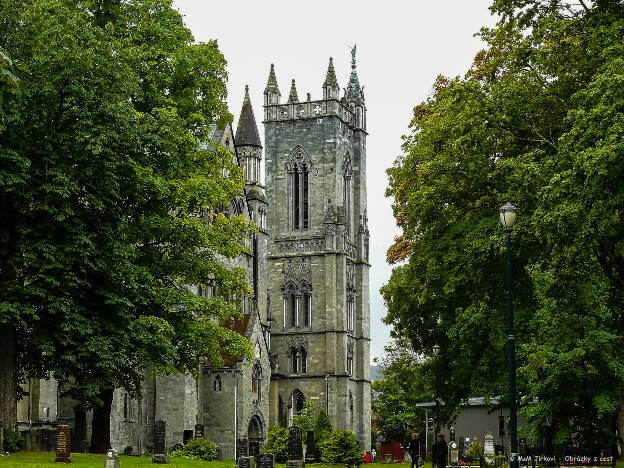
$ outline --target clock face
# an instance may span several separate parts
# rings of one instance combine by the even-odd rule
[[[320,105],[316,105],[315,107],[314,105],[314,111],[317,115],[320,114],[321,110],[321,109]]]

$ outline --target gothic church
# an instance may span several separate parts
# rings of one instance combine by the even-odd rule
[[[331,58],[322,89],[322,99],[300,99],[293,79],[286,102],[282,98],[272,64],[264,94],[264,153],[247,88],[235,135],[231,127],[212,129],[211,141],[226,146],[242,168],[246,183],[245,196],[232,202],[230,209],[254,220],[259,232],[248,240],[251,254],[244,254],[231,265],[244,268],[255,297],[243,302],[242,319],[235,321],[234,330],[248,338],[254,346],[254,359],[234,361],[218,369],[203,365],[200,378],[167,376],[144,381],[142,401],[134,400],[122,390],[115,391],[111,419],[112,448],[140,453],[153,442],[154,422],[162,418],[167,424],[168,446],[202,433],[220,446],[225,458],[235,458],[235,451],[257,452],[265,441],[269,424],[289,425],[308,400],[326,410],[334,428],[349,429],[357,435],[361,447],[370,449],[370,403],[369,238],[366,193],[366,109],[364,95],[357,76],[354,48],[351,74],[342,96]],[[25,435],[25,448],[47,450],[56,424],[69,424],[72,429],[72,452],[88,447],[91,415],[78,410],[76,402],[59,397],[55,381],[33,380],[26,385],[27,397],[18,403],[19,430]],[[198,295],[212,295],[211,285],[194,287]],[[260,184],[263,161],[266,187]]]

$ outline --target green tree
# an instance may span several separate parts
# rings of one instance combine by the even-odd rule
[[[14,353],[2,354],[2,373],[38,375],[51,368],[69,394],[94,411],[91,451],[100,452],[108,449],[110,410],[113,389],[121,387],[138,396],[146,367],[156,373],[197,372],[200,356],[217,366],[226,356],[250,353],[249,343],[224,325],[238,309],[230,297],[248,293],[243,270],[225,268],[221,259],[237,257],[244,249],[243,238],[252,229],[241,216],[224,216],[230,201],[243,193],[242,174],[224,147],[207,146],[213,125],[224,125],[232,119],[226,108],[225,61],[215,42],[196,44],[169,0],[99,1],[43,0],[1,1],[0,6],[0,45],[20,68],[20,93],[8,89],[11,104],[2,115],[0,131],[0,261],[0,341]],[[218,286],[218,298],[196,298],[186,285],[206,283],[210,279]],[[3,393],[0,407],[10,426],[14,424],[15,398]]]
[[[405,137],[404,152],[388,172],[395,217],[403,232],[387,253],[390,263],[406,261],[394,269],[390,282],[381,289],[389,308],[386,321],[394,326],[395,336],[409,336],[416,352],[430,358],[434,343],[441,346],[441,399],[455,405],[468,396],[506,395],[506,322],[504,290],[505,241],[495,213],[508,199],[521,209],[513,237],[514,300],[518,369],[518,386],[524,413],[529,417],[528,434],[537,440],[544,436],[558,444],[604,445],[613,441],[612,421],[622,390],[622,336],[623,226],[619,219],[622,208],[623,105],[624,47],[621,36],[624,14],[621,2],[607,0],[574,6],[560,1],[495,0],[491,9],[502,17],[497,27],[480,32],[488,44],[464,78],[436,80],[431,98],[415,107],[411,134]]]
[[[267,432],[267,441],[263,449],[264,452],[273,453],[276,462],[283,463],[288,460],[288,444],[289,432],[287,428],[277,425],[271,425]]]
[[[343,464],[349,466],[358,466],[364,462],[363,457],[363,450],[357,444],[357,438],[353,432],[345,430],[335,430],[329,436],[326,441],[322,444],[321,451],[321,458],[323,462],[334,464]]]
[[[313,431],[321,409],[317,403],[313,401],[307,401],[304,403],[304,407],[293,419],[293,424],[298,426],[301,428],[303,436],[305,443],[305,438],[308,431]]]
[[[410,350],[410,344],[403,340],[396,340],[392,345],[385,348],[385,353],[379,362],[380,370],[380,378],[372,383],[373,396],[372,401],[372,412],[375,425],[381,436],[388,441],[394,440],[406,442],[412,432],[417,432],[423,435],[424,440],[425,426],[424,409],[416,405],[422,401],[433,401],[434,393],[431,386],[435,384],[435,379],[429,379],[428,369],[430,366]],[[446,415],[446,407],[442,413]]]

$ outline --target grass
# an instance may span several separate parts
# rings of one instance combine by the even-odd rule
[[[168,465],[153,464],[150,458],[120,455],[120,464],[121,468],[161,467],[178,468],[235,468],[234,460],[214,461],[210,462],[185,460],[171,457]],[[66,465],[54,462],[55,452],[21,452],[0,457],[0,468],[8,467],[15,468],[60,468]],[[67,468],[103,468],[105,463],[105,455],[72,453],[72,463]],[[411,464],[405,463],[391,465],[377,463],[359,466],[362,468],[411,468]],[[336,468],[336,465],[329,465],[315,464],[313,468]],[[618,461],[616,468],[624,468],[624,461]],[[276,463],[275,468],[285,468],[285,464]],[[421,468],[432,468],[430,463],[425,463]]]

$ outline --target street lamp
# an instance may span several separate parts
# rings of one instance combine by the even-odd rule
[[[517,209],[509,202],[500,209],[500,217],[506,236],[507,277],[508,315],[509,330],[508,339],[508,355],[509,389],[510,425],[509,431],[510,439],[510,455],[509,464],[510,468],[519,468],[517,436],[516,393],[515,347],[514,322],[513,318],[512,295],[511,241],[511,236],[517,215]]]
[[[436,384],[435,402],[436,404],[436,436],[440,432],[439,417],[439,388],[438,365],[438,355],[441,348],[436,344],[433,348],[433,352],[435,356],[435,362]],[[435,435],[434,440],[435,442]]]

